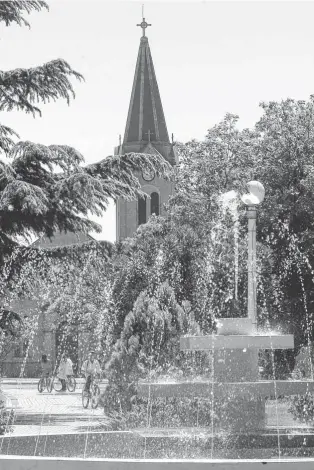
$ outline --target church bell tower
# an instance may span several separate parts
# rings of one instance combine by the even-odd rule
[[[132,152],[163,156],[172,166],[178,162],[173,142],[170,142],[159,91],[150,49],[145,30],[149,25],[144,18],[139,25],[142,30],[130,102],[124,137],[123,141],[114,150],[115,155],[121,155]],[[136,201],[127,201],[121,198],[117,201],[116,208],[117,240],[123,239],[132,236],[140,225],[147,222],[151,214],[164,215],[165,211],[163,206],[173,192],[173,184],[147,172],[141,172],[139,178],[143,191],[151,197],[146,199],[140,198]]]

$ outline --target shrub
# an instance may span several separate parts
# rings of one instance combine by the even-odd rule
[[[158,398],[148,401],[148,398],[142,398],[136,397],[129,410],[122,410],[109,412],[109,414],[112,419],[111,427],[115,429],[129,429],[147,427],[167,428],[178,427],[207,427],[211,426],[213,416],[216,422],[217,417],[216,412],[212,413],[212,404],[210,399],[186,398],[166,397]]]
[[[299,395],[295,396],[290,399],[290,405],[288,411],[292,414],[294,419],[306,423],[310,422],[314,420],[314,397],[312,393],[307,393],[304,395]]]
[[[5,433],[12,432],[13,428],[12,426],[14,421],[14,410],[12,409],[10,410],[6,407],[4,399],[0,397],[0,435],[7,434]]]

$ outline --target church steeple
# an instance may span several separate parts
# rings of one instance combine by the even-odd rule
[[[143,36],[141,37],[136,67],[129,109],[124,138],[124,143],[138,141],[148,141],[148,136],[150,132],[151,141],[170,143],[160,96],[155,72],[149,45],[147,36],[145,36],[145,28],[143,28]],[[147,25],[144,18],[142,24]]]
[[[159,153],[172,164],[176,164],[177,160],[173,147],[170,141],[157,81],[148,39],[145,33],[147,27],[151,26],[143,17],[142,22],[136,26],[142,27],[142,32],[135,71],[132,90],[127,119],[122,148],[123,153],[133,152],[154,153]]]
[[[135,71],[127,120],[123,142],[119,141],[119,146],[115,148],[115,155],[123,155],[129,153],[144,153],[150,155],[158,155],[163,157],[172,165],[176,165],[178,161],[174,141],[170,142],[157,81],[146,31],[147,27],[152,26],[145,21],[144,14],[142,14],[142,22],[136,26],[142,27],[142,32]],[[165,205],[174,190],[173,182],[157,177],[154,172],[142,171],[138,169],[137,173],[142,189],[147,195],[146,199],[140,198],[136,201],[130,201],[120,198],[117,202],[116,210],[117,232],[117,239],[120,240],[132,236],[140,225],[146,223],[152,214],[164,216],[166,212]]]

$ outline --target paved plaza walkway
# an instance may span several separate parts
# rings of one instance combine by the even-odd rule
[[[103,408],[99,407],[94,410],[89,406],[88,410],[82,407],[81,390],[80,386],[74,393],[64,392],[47,392],[39,393],[33,384],[25,384],[24,382],[23,386],[2,385],[2,390],[8,400],[7,404],[15,410],[15,417],[13,435],[20,435],[57,434],[61,433],[84,432],[108,429],[108,420],[104,414]]]
[[[83,381],[78,381],[78,386],[74,393],[66,392],[38,393],[37,386],[38,379],[32,379],[12,380],[1,381],[1,388],[7,399],[9,407],[15,409],[15,419],[12,435],[41,435],[84,432],[91,432],[104,431],[108,430],[109,424],[109,420],[105,415],[102,407],[98,407],[95,411],[91,407],[84,409],[82,405],[81,394]],[[283,427],[298,428],[307,428],[307,424],[294,421],[292,416],[287,410],[287,403],[276,404],[270,401],[266,407],[267,415],[267,425],[271,428]],[[106,382],[100,384],[101,391],[105,390]]]

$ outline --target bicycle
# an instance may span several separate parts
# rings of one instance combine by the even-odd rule
[[[49,376],[45,376],[41,377],[38,383],[38,389],[39,393],[42,393],[45,389],[46,388],[49,393],[52,391],[52,386],[53,386],[52,382],[53,382],[51,377]]]
[[[96,409],[98,406],[100,393],[100,389],[98,383],[98,382],[94,376],[91,376],[90,388],[89,392],[85,390],[86,382],[86,380],[82,390],[82,402],[83,408],[87,409],[89,404],[90,401],[92,409]]]
[[[74,376],[67,376],[66,380],[65,378],[66,386],[67,390],[70,392],[74,392],[76,389],[76,380]],[[60,392],[62,389],[62,383],[60,379],[59,379],[57,375],[55,375],[52,380],[52,387],[56,392]]]

